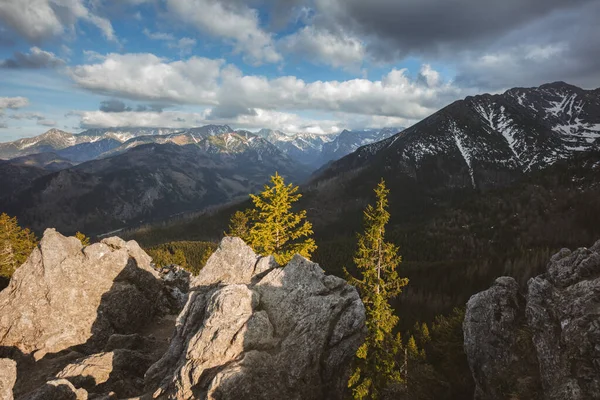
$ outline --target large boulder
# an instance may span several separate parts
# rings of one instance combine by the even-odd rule
[[[345,394],[350,363],[365,334],[365,310],[356,290],[340,278],[325,275],[322,268],[298,255],[284,267],[278,267],[271,257],[258,257],[242,240],[235,238],[225,238],[199,275],[192,280],[189,298],[177,321],[177,325],[168,352],[146,372],[146,385],[153,398],[167,399],[276,399],[341,399]]]
[[[512,278],[499,278],[491,289],[473,296],[468,302],[464,324],[465,349],[476,385],[475,399],[503,399],[516,395],[520,398],[535,398],[547,400],[569,400],[600,399],[600,240],[593,247],[574,250],[563,249],[551,258],[546,273],[529,280],[524,302],[520,300],[516,283]]]
[[[114,237],[84,248],[78,239],[64,236],[52,229],[47,229],[39,245],[24,264],[16,270],[7,288],[0,292],[0,346],[17,349],[25,355],[33,354],[38,360],[48,353],[56,353],[76,346],[100,349],[112,333],[133,333],[150,320],[161,302],[162,284],[157,274],[150,265],[151,259],[134,241],[127,242]]]

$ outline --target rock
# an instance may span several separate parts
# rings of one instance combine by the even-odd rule
[[[468,302],[464,324],[465,350],[476,384],[475,399],[505,399],[510,394],[523,398],[537,398],[547,400],[593,400],[600,399],[600,298],[600,241],[589,249],[583,248],[572,251],[564,248],[551,258],[546,273],[529,280],[524,304],[520,299],[516,282],[511,278],[499,278],[493,287],[472,297]]]
[[[142,391],[144,386],[143,381],[144,374],[154,360],[147,356],[135,351],[122,349],[96,354],[82,358],[68,365],[55,376],[69,380],[75,387],[84,388],[89,392],[99,393],[114,392],[120,398],[134,396]]]
[[[48,353],[56,353],[75,346],[84,345],[100,349],[112,333],[132,333],[148,322],[154,314],[161,297],[162,285],[157,274],[150,266],[150,258],[134,241],[126,242],[118,238],[110,238],[84,248],[78,239],[71,237],[64,237],[53,229],[47,229],[39,245],[28,259],[14,274],[8,287],[0,293],[0,346],[15,347],[25,354],[33,354],[38,360]]]
[[[17,366],[16,362],[10,359],[1,358],[0,361],[0,399],[7,400],[13,400],[13,387],[16,381],[17,377]]]
[[[23,400],[88,400],[88,393],[83,389],[76,389],[68,380],[62,379],[50,381],[32,393],[25,396]]]
[[[546,398],[550,400],[567,399],[579,400],[588,399],[600,399],[600,240],[590,249],[580,248],[573,252],[563,249],[550,260],[547,274],[531,279],[528,284],[527,307],[528,326],[533,330],[533,341],[538,355],[540,374]]]
[[[298,255],[283,268],[276,268],[272,258],[259,257],[238,238],[225,238],[199,275],[191,281],[192,291],[185,307],[178,318],[175,332],[167,353],[146,372],[146,388],[153,398],[167,399],[233,399],[237,398],[260,399],[341,399],[345,396],[350,363],[366,332],[364,307],[355,289],[339,278],[325,275],[319,266]]]
[[[167,312],[175,314],[179,313],[182,310],[186,303],[189,290],[191,273],[176,265],[171,265],[160,269],[159,274],[164,284],[165,299],[167,300]]]
[[[518,283],[511,277],[502,277],[497,279],[492,287],[471,297],[467,304],[463,326],[464,338],[464,347],[475,383],[475,399],[485,399],[494,400],[506,399],[505,388],[496,382],[508,380],[506,376],[520,361],[516,350],[517,340],[517,334],[523,314],[520,304]],[[502,343],[502,346],[496,346],[495,343]]]

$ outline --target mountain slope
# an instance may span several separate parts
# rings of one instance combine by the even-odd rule
[[[15,158],[10,160],[10,163],[18,165],[31,166],[43,169],[49,172],[52,172],[72,167],[73,165],[70,160],[55,153],[39,153]]]
[[[33,181],[49,173],[50,172],[40,167],[29,165],[25,165],[13,163],[8,161],[0,160],[0,189],[0,203],[12,194],[23,190],[30,186]],[[5,212],[6,210],[0,208],[0,212]]]
[[[291,180],[298,180],[308,175],[308,171],[302,169],[266,141],[256,137],[245,139],[250,142],[244,148],[242,139],[233,133],[231,139],[222,135],[207,138],[204,147],[197,145],[152,144],[139,146],[116,156],[95,160],[30,181],[26,189],[14,192],[10,198],[0,202],[0,208],[18,217],[26,225],[40,231],[50,226],[66,232],[81,230],[89,234],[99,234],[104,232],[171,216],[181,212],[202,210],[209,206],[218,205],[259,190],[276,170]],[[226,146],[230,151],[222,151],[220,141],[227,142]]]
[[[483,188],[503,185],[516,179],[524,173],[544,168],[561,159],[569,158],[581,152],[597,148],[600,144],[600,98],[597,91],[588,91],[560,82],[529,89],[516,88],[499,95],[480,95],[457,101],[422,121],[385,141],[362,147],[352,154],[334,163],[321,174],[319,179],[327,179],[359,169],[372,169],[373,174],[386,169],[409,176],[419,182],[431,187],[462,187]]]

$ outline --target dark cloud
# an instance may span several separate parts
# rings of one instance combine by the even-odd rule
[[[29,53],[24,53],[18,51],[14,53],[12,58],[7,59],[0,61],[0,68],[19,69],[30,69],[53,68],[59,67],[65,65],[64,61],[51,52],[44,51],[36,47],[32,47]]]
[[[358,38],[365,44],[367,57],[378,63],[393,63],[408,57],[415,57],[424,61],[448,65],[458,73],[457,82],[489,90],[519,85],[525,86],[557,80],[563,80],[587,87],[597,86],[600,72],[600,2],[596,0],[511,0],[496,1],[464,0],[445,1],[441,0],[314,0],[314,15],[311,22],[318,28]]]
[[[8,116],[8,118],[16,120],[31,120],[36,121],[36,125],[51,127],[58,125],[56,121],[48,119],[42,114],[33,112],[27,113],[15,113]]]
[[[333,22],[337,25],[346,27],[363,37],[371,37],[375,39],[371,46],[383,57],[399,54],[404,55],[411,53],[433,53],[469,49],[478,44],[487,45],[503,35],[548,15],[555,11],[567,11],[596,1],[594,0],[509,0],[497,1],[463,0],[446,1],[434,0],[373,0],[369,1],[357,0],[317,0],[317,6],[321,12],[318,19],[327,23]]]
[[[123,102],[119,100],[115,99],[111,99],[109,100],[105,100],[100,103],[100,105],[99,110],[105,112],[121,112],[132,111],[132,108],[128,106]]]
[[[501,42],[492,47],[486,53],[473,53],[463,56],[458,62],[456,82],[463,86],[474,86],[491,90],[519,86],[536,86],[544,83],[561,80],[589,89],[600,87],[600,23],[600,1],[569,12],[557,13],[536,24],[522,28],[510,34]]]
[[[132,111],[139,112],[152,112],[161,113],[169,105],[159,104],[139,104],[134,108],[126,104],[122,101],[117,99],[108,99],[110,100],[105,100],[100,103],[99,110],[105,112],[111,113],[128,112]]]
[[[249,116],[256,116],[257,112],[253,108],[249,108],[246,106],[238,104],[222,104],[213,108],[207,118],[207,120],[232,119],[242,115]]]

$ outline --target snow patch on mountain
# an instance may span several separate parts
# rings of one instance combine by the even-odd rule
[[[473,188],[476,188],[474,173],[472,162],[472,156],[468,150],[464,141],[465,140],[461,138],[464,134],[456,125],[453,120],[449,127],[450,132],[453,134],[453,138],[458,149],[468,167],[469,172]]]

